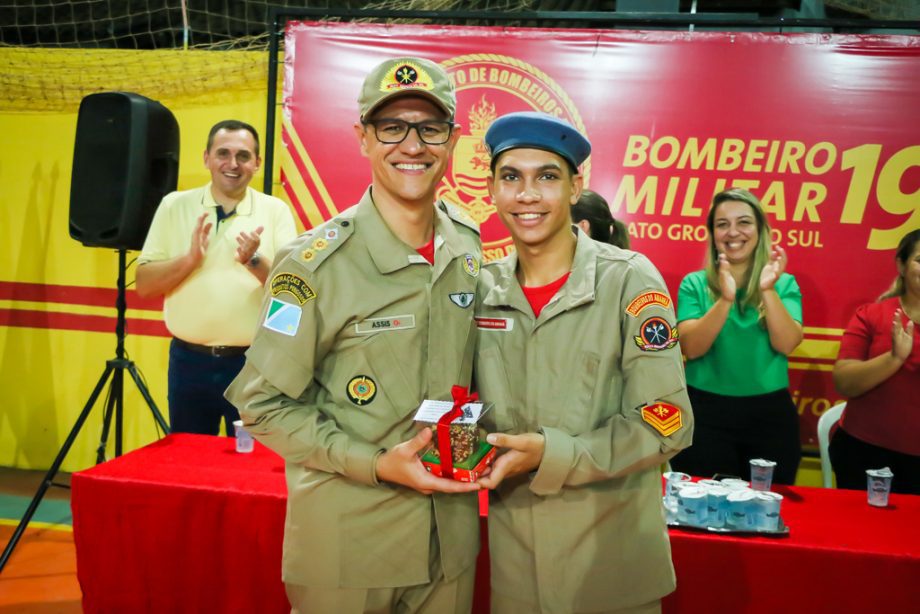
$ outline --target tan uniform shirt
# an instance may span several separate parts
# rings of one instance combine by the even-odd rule
[[[171,193],[165,197],[156,212],[139,259],[140,263],[167,260],[187,253],[198,217],[207,211],[212,226],[208,248],[202,264],[165,298],[163,311],[166,325],[171,334],[185,341],[204,345],[249,346],[257,323],[263,292],[262,283],[236,259],[237,237],[241,231],[251,232],[263,225],[259,253],[270,260],[281,247],[296,238],[295,222],[287,204],[279,199],[248,188],[245,196],[237,205],[235,214],[218,223],[216,211],[218,205],[211,195],[210,183],[203,188]]]
[[[226,393],[255,437],[287,460],[288,501],[283,564],[283,581],[308,586],[361,588],[398,587],[428,582],[431,532],[436,529],[444,575],[449,581],[474,564],[479,544],[476,494],[426,496],[404,487],[376,483],[375,464],[379,453],[417,434],[412,418],[423,399],[450,400],[452,385],[469,385],[475,342],[473,307],[481,251],[477,230],[445,206],[436,206],[434,266],[393,235],[377,211],[368,191],[359,204],[300,238],[280,255],[268,285],[261,321],[243,369]]]
[[[674,590],[675,580],[661,499],[660,463],[691,443],[692,421],[679,348],[672,336],[675,319],[664,283],[654,266],[642,255],[596,242],[580,232],[569,279],[536,319],[515,277],[516,255],[484,267],[477,307],[479,341],[475,378],[482,400],[496,404],[483,418],[486,429],[512,433],[543,432],[546,446],[540,468],[529,476],[518,476],[503,483],[493,494],[489,517],[492,591],[534,603],[534,612],[586,612],[622,608],[648,603]],[[643,420],[642,407],[662,400],[680,408],[681,426],[667,437]],[[678,426],[672,416],[664,431]]]

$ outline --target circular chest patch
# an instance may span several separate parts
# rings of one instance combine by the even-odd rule
[[[375,398],[377,391],[376,383],[369,377],[362,374],[351,379],[346,386],[346,394],[349,400],[356,405],[361,406],[368,404]]]

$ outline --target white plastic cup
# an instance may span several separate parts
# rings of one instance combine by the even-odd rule
[[[722,480],[721,481],[722,485],[732,491],[739,490],[745,490],[749,489],[750,485],[747,481],[741,479],[735,478],[727,478]]]
[[[750,490],[734,490],[728,494],[728,513],[726,517],[726,525],[730,528],[738,530],[753,530],[756,522],[756,504],[754,503],[755,493]]]
[[[679,506],[678,510],[679,517],[679,521],[690,525],[702,527],[706,526],[708,504],[707,502],[708,498],[705,490],[701,488],[681,488],[678,494]]]
[[[237,420],[233,422],[235,432],[236,444],[236,452],[241,453],[249,453],[253,451],[254,447],[254,441],[250,433],[244,428],[242,420]]]
[[[675,494],[675,485],[684,482],[688,482],[692,479],[691,476],[685,473],[672,471],[670,472],[666,472],[662,475],[666,480],[665,497],[673,497]]]
[[[770,492],[757,492],[756,499],[759,508],[756,520],[756,526],[757,530],[766,531],[778,531],[780,518],[781,504],[784,497],[778,493]]]
[[[728,511],[728,496],[731,491],[726,488],[719,486],[712,486],[707,489],[707,502],[708,506],[706,523],[708,527],[719,528],[723,528],[726,523],[726,518]]]
[[[684,524],[688,524],[689,522],[686,511],[685,502],[682,494],[686,491],[700,491],[701,489],[691,482],[679,482],[675,484],[674,491],[675,492],[674,497],[676,509],[676,517],[677,521]]]
[[[665,481],[665,486],[664,505],[667,512],[669,521],[673,520],[677,516],[678,506],[678,500],[676,494],[678,486],[690,483],[691,476],[685,473],[671,471],[663,474]]]
[[[867,477],[867,495],[869,505],[877,507],[887,507],[893,474],[888,466],[880,469],[871,469],[866,471]]]
[[[751,484],[751,488],[756,491],[769,491],[771,488],[774,470],[776,462],[758,458],[750,460]]]

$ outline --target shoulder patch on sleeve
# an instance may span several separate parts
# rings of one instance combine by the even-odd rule
[[[300,323],[302,311],[298,306],[285,302],[273,297],[270,301],[262,326],[269,330],[288,336],[296,336]]]
[[[285,272],[274,275],[270,282],[270,289],[272,296],[277,296],[282,293],[287,293],[294,297],[301,306],[308,301],[316,298],[316,293],[305,280],[297,275]]]
[[[659,401],[651,405],[647,405],[641,409],[642,419],[659,433],[663,436],[667,437],[679,430],[682,426],[681,409],[675,405]]]
[[[677,344],[679,335],[678,328],[670,323],[664,317],[656,316],[652,316],[645,320],[640,326],[639,335],[634,336],[634,341],[641,351],[659,351],[672,348]]]
[[[480,233],[479,224],[474,221],[463,209],[443,200],[439,200],[438,205],[441,209],[445,213],[454,221],[469,228],[478,234]]]
[[[340,215],[300,236],[294,243],[289,258],[310,272],[314,271],[333,253],[343,245],[354,232],[354,222],[351,216]]]
[[[668,295],[660,291],[646,291],[635,297],[629,304],[626,309],[626,314],[636,317],[645,309],[652,306],[659,306],[663,308],[667,308],[671,306],[671,301]]]

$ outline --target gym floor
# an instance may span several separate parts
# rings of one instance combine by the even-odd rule
[[[81,593],[76,575],[76,560],[73,539],[69,489],[52,486],[45,494],[41,503],[5,567],[0,573],[0,614],[76,614],[81,612]],[[46,471],[33,471],[0,467],[0,546],[5,548],[41,483]],[[69,484],[69,475],[61,473],[57,477],[54,483]]]

